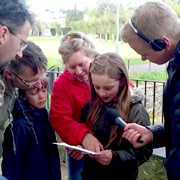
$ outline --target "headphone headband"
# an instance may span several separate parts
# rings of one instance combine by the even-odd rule
[[[148,38],[142,33],[137,29],[132,20],[133,19],[129,19],[129,20],[128,22],[132,30],[142,39],[146,42],[151,45],[152,49],[156,50],[154,51],[159,51],[163,50],[166,46],[166,44],[164,40],[159,39],[152,41]]]

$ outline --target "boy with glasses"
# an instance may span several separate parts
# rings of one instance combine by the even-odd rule
[[[47,77],[40,80],[42,86],[39,88],[31,88],[27,90],[19,90],[19,97],[16,101],[12,113],[13,117],[13,121],[9,125],[5,131],[4,136],[3,151],[2,172],[4,176],[10,180],[25,180],[29,179],[36,180],[61,180],[60,163],[58,149],[57,145],[52,144],[56,141],[55,133],[52,128],[48,116],[48,112],[45,107],[48,94],[47,88],[48,84],[48,80]]]
[[[5,92],[4,100],[3,104],[0,109],[0,115],[1,113],[0,120],[0,157],[2,153],[2,148],[3,134],[6,124],[8,124],[8,119],[11,120],[11,112],[13,108],[14,104],[14,101],[16,93],[16,88],[19,88],[25,90],[31,88],[41,88],[42,85],[40,81],[45,75],[46,67],[47,63],[47,59],[40,48],[35,44],[32,42],[28,41],[27,43],[28,47],[24,50],[22,58],[18,58],[10,63],[0,74],[0,77],[3,81],[6,87]]]

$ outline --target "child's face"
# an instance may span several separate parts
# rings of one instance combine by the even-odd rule
[[[107,75],[101,75],[93,74],[92,72],[91,76],[93,85],[94,85],[94,88],[97,94],[102,100],[102,101],[107,102],[109,102],[114,99],[114,97],[118,94],[120,85],[120,81],[116,79],[112,78],[108,78],[110,77]]]
[[[44,108],[46,104],[47,96],[47,88],[43,88],[37,89],[39,88],[32,88],[34,89],[27,90],[25,93],[25,99],[28,103],[31,108],[33,109],[37,109]]]

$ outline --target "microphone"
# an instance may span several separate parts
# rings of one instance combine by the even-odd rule
[[[122,119],[120,116],[120,114],[116,109],[110,108],[106,111],[105,115],[105,119],[109,121],[111,124],[116,125],[121,129],[124,130],[125,126],[126,126],[126,122],[123,120]],[[137,140],[138,143],[143,143],[143,140],[139,137]]]

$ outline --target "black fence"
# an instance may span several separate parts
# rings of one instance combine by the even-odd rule
[[[140,88],[144,92],[145,98],[143,103],[147,110],[149,114],[151,122],[152,125],[160,123],[164,121],[162,110],[162,102],[163,98],[162,98],[165,85],[166,82],[164,81],[156,81],[137,79],[131,79],[131,80],[136,88]],[[47,108],[50,109],[50,95],[52,90],[53,82],[61,73],[60,68],[56,68],[56,69],[51,68],[51,69],[46,72],[48,72],[49,82],[48,90],[49,94],[47,102]]]

